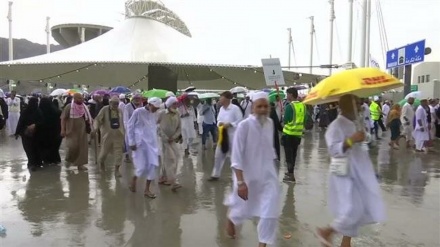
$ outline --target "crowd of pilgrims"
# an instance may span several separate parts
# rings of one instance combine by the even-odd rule
[[[283,182],[295,182],[296,153],[305,132],[310,131],[316,124],[324,130],[330,158],[329,206],[335,218],[331,226],[316,229],[316,235],[323,246],[330,246],[331,237],[335,232],[343,235],[342,246],[350,246],[351,238],[357,236],[359,227],[366,224],[384,221],[384,209],[379,187],[366,144],[366,133],[371,133],[377,140],[381,139],[380,131],[391,130],[390,147],[399,148],[398,139],[402,136],[406,138],[409,148],[414,139],[416,152],[426,151],[430,141],[439,136],[439,100],[422,99],[420,107],[413,107],[414,99],[410,97],[403,107],[376,97],[369,99],[360,99],[352,95],[343,95],[338,103],[321,105],[314,107],[303,105],[296,89],[288,88],[286,100],[278,98],[270,104],[267,92],[256,92],[240,101],[231,92],[226,91],[221,94],[218,102],[212,99],[200,100],[188,94],[177,97],[170,91],[164,99],[154,97],[146,99],[135,93],[130,100],[125,96],[95,95],[86,99],[79,93],[64,98],[30,97],[25,105],[15,98],[15,92],[5,101],[1,96],[2,118],[6,119],[10,136],[20,137],[28,159],[28,167],[34,171],[44,166],[61,163],[59,151],[63,138],[66,150],[65,165],[77,166],[78,170],[87,170],[89,144],[94,143],[100,146],[96,161],[103,170],[107,163],[115,163],[115,176],[120,177],[120,166],[132,162],[134,166],[134,174],[128,187],[130,191],[136,192],[139,177],[146,180],[144,197],[157,198],[151,189],[151,182],[157,179],[160,185],[169,186],[174,193],[181,187],[176,178],[180,155],[197,155],[199,150],[196,139],[201,136],[201,150],[207,150],[207,139],[211,137],[215,151],[212,173],[208,180],[213,182],[220,179],[223,166],[227,157],[231,157],[233,188],[225,203],[229,207],[227,233],[232,239],[236,235],[235,226],[242,224],[244,220],[254,217],[260,218],[257,228],[260,246],[276,242],[276,230],[279,213],[279,201],[278,174],[275,164],[280,161],[280,146],[284,146],[284,151],[287,168]],[[364,129],[358,130],[356,123],[361,115]],[[342,169],[350,163],[357,163],[349,169]],[[113,162],[106,158],[110,153],[113,157]],[[354,192],[346,191],[346,187],[352,187]],[[5,114],[5,104],[9,115]],[[158,167],[159,177],[155,177]]]

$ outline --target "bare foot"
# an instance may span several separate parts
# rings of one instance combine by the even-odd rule
[[[232,221],[228,219],[228,221],[226,225],[226,232],[229,238],[230,237],[231,239],[235,239],[236,232],[235,230],[235,226]]]

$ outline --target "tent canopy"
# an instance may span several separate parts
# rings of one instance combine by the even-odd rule
[[[178,88],[184,88],[190,85],[194,85],[198,88],[213,89],[227,89],[237,85],[245,86],[249,88],[261,88],[265,87],[264,75],[260,66],[236,66],[211,64],[203,56],[203,52],[197,51],[196,47],[191,47],[190,38],[163,23],[145,17],[133,17],[125,20],[121,25],[94,39],[76,46],[60,51],[44,55],[23,59],[0,63],[0,78],[21,81],[31,81],[44,83],[48,82],[69,83],[88,85],[92,88],[117,86],[121,85],[134,88],[148,88],[148,66],[160,65],[168,68],[177,74],[178,80]],[[297,73],[285,71],[284,75],[287,85],[315,82],[318,76],[303,73],[299,78]]]

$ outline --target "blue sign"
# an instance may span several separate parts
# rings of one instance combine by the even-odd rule
[[[387,52],[386,65],[386,69],[390,69],[396,67],[398,67],[425,61],[424,60],[425,44],[425,39],[396,49],[391,50]]]

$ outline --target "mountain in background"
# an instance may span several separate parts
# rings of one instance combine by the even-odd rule
[[[35,43],[25,39],[13,39],[14,51],[14,60],[20,59],[46,54],[46,45]],[[8,51],[8,38],[0,38],[0,61],[7,61],[9,52]],[[51,52],[59,51],[63,49],[63,47],[59,45],[51,45]]]

